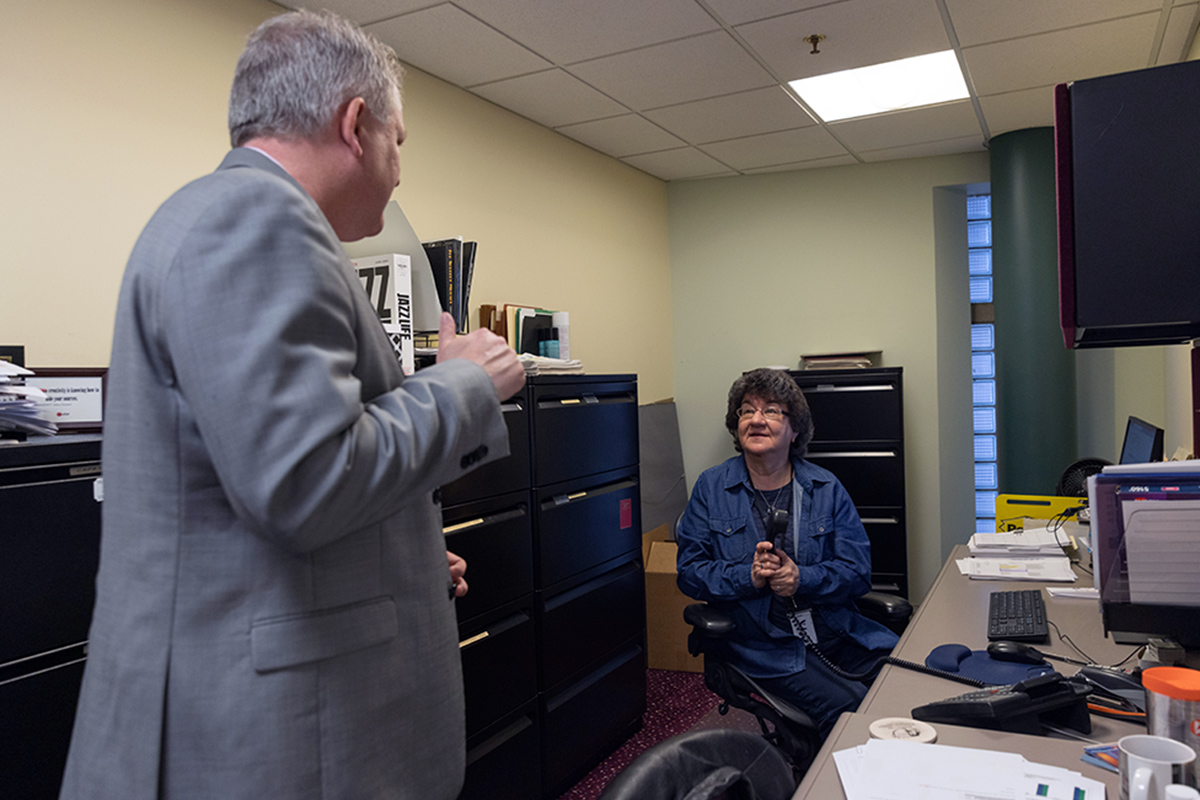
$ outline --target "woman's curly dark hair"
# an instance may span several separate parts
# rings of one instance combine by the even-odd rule
[[[735,381],[729,391],[725,425],[733,437],[736,451],[743,452],[737,433],[739,420],[737,413],[746,396],[754,396],[768,403],[775,403],[785,408],[793,432],[797,434],[790,447],[790,454],[795,457],[803,457],[812,438],[814,429],[810,408],[800,388],[786,371],[760,367],[744,374]]]

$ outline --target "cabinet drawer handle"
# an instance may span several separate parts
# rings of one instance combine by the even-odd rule
[[[893,525],[899,524],[899,520],[896,518],[875,518],[861,517],[860,520],[865,524],[870,524]]]
[[[812,458],[885,458],[896,457],[897,453],[894,451],[824,451],[820,452],[810,452],[807,457]]]
[[[852,392],[879,391],[891,391],[896,388],[889,384],[879,385],[847,386],[843,386],[828,384],[819,384],[816,386],[802,389],[806,393]]]
[[[488,631],[484,631],[478,634],[460,642],[458,647],[462,649],[470,645],[486,638],[490,635]]]
[[[452,533],[480,525],[484,523],[484,519],[482,517],[443,527],[443,535]]]

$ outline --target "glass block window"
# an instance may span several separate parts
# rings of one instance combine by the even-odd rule
[[[995,501],[998,494],[997,444],[997,389],[995,377],[995,323],[980,323],[971,325],[971,356],[975,476],[975,526],[977,531],[995,532]],[[992,241],[990,193],[967,196],[967,224],[969,291],[973,319],[977,319],[974,305],[993,303]],[[995,317],[981,315],[982,320]]]
[[[991,350],[984,352],[976,352],[972,353],[972,378],[994,378],[995,370],[994,354]]]
[[[994,405],[996,396],[995,385],[995,380],[974,380],[972,383],[973,399],[973,403],[977,405]]]
[[[990,433],[994,434],[996,431],[996,413],[994,407],[982,406],[978,406],[973,409],[974,429],[974,433]]]
[[[978,220],[976,221],[968,221],[968,247],[973,248],[990,248],[992,244],[991,220]]]

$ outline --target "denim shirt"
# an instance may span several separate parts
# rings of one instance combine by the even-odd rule
[[[739,455],[705,471],[696,483],[678,531],[677,584],[687,596],[716,605],[731,614],[737,629],[729,645],[740,666],[753,677],[779,677],[804,670],[806,650],[803,642],[790,631],[774,626],[769,619],[772,597],[771,588],[755,589],[751,577],[751,567],[758,536],[754,523],[752,503],[754,492],[743,457]],[[849,495],[833,474],[804,460],[793,458],[793,514],[787,540],[788,550],[795,552],[799,576],[795,600],[802,606],[812,606],[830,628],[869,649],[891,647],[895,641],[894,633],[858,613],[852,601],[870,590],[870,547],[868,537]]]

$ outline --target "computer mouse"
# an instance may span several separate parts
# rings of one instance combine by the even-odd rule
[[[987,647],[988,655],[998,660],[1031,664],[1039,664],[1044,663],[1044,655],[1038,650],[1026,644],[1011,641],[1001,640],[989,643]]]

